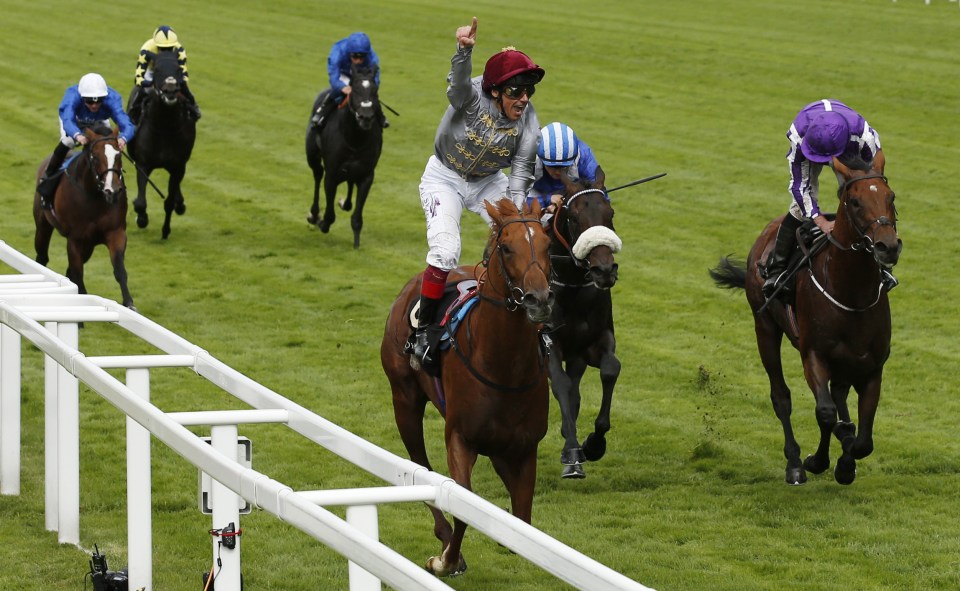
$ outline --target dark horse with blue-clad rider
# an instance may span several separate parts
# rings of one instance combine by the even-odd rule
[[[809,233],[821,236],[814,242],[797,239],[804,250],[798,261],[787,266],[795,272],[791,298],[764,297],[763,262],[774,248],[783,216],[769,223],[757,239],[744,266],[724,257],[710,274],[720,287],[745,289],[748,302],[753,311],[758,350],[769,380],[771,401],[784,432],[785,479],[788,484],[804,484],[808,472],[819,474],[830,466],[829,451],[832,435],[841,442],[841,454],[833,472],[839,484],[852,484],[856,475],[856,462],[873,452],[873,425],[879,402],[884,364],[890,355],[891,317],[885,275],[898,261],[903,245],[897,233],[894,194],[883,175],[885,159],[880,150],[867,171],[850,168],[834,157],[831,165],[841,181],[838,209],[832,231],[824,235],[810,225]],[[791,423],[792,403],[781,365],[781,344],[784,333],[800,353],[804,376],[815,398],[820,435],[818,450],[802,461]],[[851,387],[857,392],[859,428],[852,422],[846,401]]]
[[[159,52],[153,59],[153,85],[145,91],[136,86],[131,95],[129,109],[133,105],[137,92],[144,92],[137,132],[128,149],[137,169],[137,196],[133,203],[139,228],[146,228],[149,222],[147,211],[146,190],[150,174],[156,169],[164,169],[169,173],[167,195],[164,202],[165,218],[162,230],[162,238],[167,239],[171,231],[170,224],[173,211],[182,216],[186,209],[181,184],[196,140],[196,118],[191,109],[191,104],[182,91],[181,70],[174,52]]]
[[[347,198],[339,203],[344,212],[353,209],[352,199],[355,186],[357,191],[356,206],[351,217],[351,225],[354,236],[354,248],[359,248],[360,234],[363,224],[363,210],[374,179],[374,174],[382,149],[382,114],[376,81],[377,69],[362,69],[354,66],[351,78],[351,90],[344,105],[325,118],[322,127],[315,126],[312,117],[324,102],[329,89],[318,94],[311,110],[311,120],[306,131],[305,147],[307,162],[313,172],[314,182],[313,201],[307,221],[316,225],[326,234],[336,219],[334,204],[338,185],[347,182]],[[323,216],[320,217],[319,198],[321,181],[323,181],[326,204]]]
[[[67,238],[68,278],[77,285],[79,293],[87,293],[84,281],[84,264],[89,260],[96,245],[103,244],[108,248],[115,277],[121,289],[123,305],[134,309],[133,299],[128,289],[125,265],[127,199],[121,164],[121,153],[117,133],[100,121],[83,132],[84,146],[81,153],[68,162],[47,207],[41,204],[41,194],[35,193],[33,209],[36,228],[35,237],[36,261],[45,266],[49,261],[49,245],[54,229]],[[37,172],[38,179],[43,175],[48,163],[47,158]]]
[[[510,495],[513,516],[530,523],[536,482],[537,448],[547,429],[549,398],[544,356],[539,327],[550,318],[553,297],[549,285],[549,241],[539,220],[539,202],[521,213],[510,199],[502,199],[496,206],[487,200],[483,203],[493,222],[483,269],[459,267],[450,272],[448,280],[473,279],[479,282],[475,300],[455,330],[448,324],[442,325],[450,340],[450,349],[438,355],[439,378],[419,368],[419,360],[408,352],[407,341],[415,326],[413,308],[420,300],[422,273],[410,280],[392,305],[381,347],[381,361],[392,388],[394,413],[399,432],[411,460],[431,470],[424,441],[424,415],[427,404],[432,404],[445,419],[445,437],[449,474],[459,485],[471,489],[471,474],[479,454],[488,456]],[[441,554],[428,559],[426,568],[439,576],[453,576],[467,569],[460,550],[467,524],[455,517],[453,529],[439,508],[428,506],[434,518],[434,534],[441,542]]]
[[[621,364],[615,353],[616,347],[611,289],[618,279],[618,266],[613,257],[623,245],[613,228],[613,208],[603,189],[570,181],[564,173],[561,178],[565,187],[563,198],[550,222],[551,250],[551,288],[557,296],[548,334],[552,340],[549,361],[551,387],[561,412],[561,433],[565,440],[561,456],[562,478],[585,478],[584,462],[599,460],[606,452],[606,434],[610,428],[610,411],[614,388],[621,370]],[[599,368],[602,391],[602,397],[593,432],[581,444],[578,436],[577,422],[581,404],[580,382],[588,366]]]

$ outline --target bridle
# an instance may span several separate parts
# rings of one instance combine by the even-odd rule
[[[496,299],[480,294],[481,299],[504,307],[511,312],[520,307],[525,294],[522,288],[514,284],[514,280],[510,276],[506,269],[501,241],[502,235],[506,227],[513,223],[542,225],[539,219],[523,217],[509,220],[500,226],[495,237],[495,251],[498,257],[503,277],[507,287],[507,294],[499,294],[503,299]],[[546,277],[547,272],[536,258],[533,241],[528,241],[531,253],[530,262],[521,274],[521,281],[533,267],[539,267]],[[489,266],[489,256],[484,259],[484,266]],[[526,232],[532,232],[528,228]]]
[[[573,252],[573,247],[564,235],[559,226],[560,212],[565,209],[569,212],[572,204],[577,198],[585,194],[596,193],[604,194],[603,189],[592,188],[579,191],[562,200],[552,221],[551,227],[554,237],[567,253],[562,255],[551,255],[551,259],[569,259],[575,267],[585,271],[582,282],[577,287],[593,283],[589,273],[589,263],[586,259],[577,258]],[[552,268],[551,284],[563,287],[573,287],[575,286],[561,282],[556,278],[557,273],[555,268]],[[566,214],[567,225],[569,228],[571,216]]]
[[[872,237],[880,227],[891,226],[896,232],[896,209],[894,205],[894,220],[889,219],[885,216],[881,216],[872,221],[864,228],[860,228],[854,221],[850,214],[847,193],[850,186],[859,181],[877,178],[881,179],[887,185],[887,178],[881,174],[870,174],[846,180],[838,190],[838,197],[843,206],[851,225],[859,236],[859,240],[848,246],[844,246],[838,243],[832,235],[827,235],[832,243],[842,250],[862,251],[873,254],[875,241]],[[867,234],[872,229],[871,236]]]
[[[106,198],[105,183],[105,177],[111,173],[116,173],[125,190],[125,184],[123,181],[122,159],[120,157],[121,152],[118,145],[116,148],[118,156],[117,161],[121,164],[117,167],[113,166],[107,168],[102,171],[97,171],[97,161],[93,149],[99,143],[104,142],[115,141],[114,136],[104,136],[89,141],[84,147],[81,157],[85,159],[88,170],[96,185],[98,192]],[[80,190],[85,190],[79,184],[75,178],[67,174],[67,178]]]

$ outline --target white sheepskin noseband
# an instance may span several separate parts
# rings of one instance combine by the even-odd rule
[[[622,241],[613,230],[604,226],[593,226],[583,232],[571,249],[574,256],[578,259],[584,259],[590,252],[595,247],[604,245],[609,247],[613,253],[619,252],[622,247]]]

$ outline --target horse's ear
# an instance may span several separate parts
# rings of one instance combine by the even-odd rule
[[[527,213],[537,218],[541,217],[542,209],[539,198],[533,198],[527,207]]]
[[[497,205],[490,201],[486,200],[483,202],[487,212],[490,216],[493,221],[497,226],[501,226],[502,215]]]
[[[885,158],[884,154],[882,150],[878,150],[871,165],[871,169],[877,172],[882,175],[884,171],[885,162]]]
[[[838,177],[844,179],[848,180],[852,178],[853,174],[850,168],[843,164],[838,158],[834,157],[832,160],[832,165],[833,169]]]

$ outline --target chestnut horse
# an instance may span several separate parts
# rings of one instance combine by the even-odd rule
[[[621,241],[613,229],[613,208],[603,190],[572,182],[564,176],[565,195],[553,219],[549,233],[551,237],[551,287],[557,297],[548,333],[552,340],[549,361],[549,373],[552,390],[561,411],[561,433],[564,438],[564,446],[560,456],[563,478],[585,478],[583,462],[600,460],[606,450],[605,434],[610,430],[610,410],[614,387],[620,374],[621,364],[615,353],[616,343],[614,329],[611,290],[618,278],[618,267],[613,255],[621,249]],[[577,423],[581,401],[580,382],[588,366],[599,368],[602,393],[600,408],[594,423],[594,430],[581,444],[578,438]]]
[[[314,183],[313,200],[307,221],[318,226],[323,233],[327,233],[337,217],[334,205],[338,185],[347,182],[347,197],[339,203],[344,211],[351,211],[354,185],[357,190],[356,207],[351,217],[355,249],[359,248],[360,234],[363,224],[363,209],[374,180],[374,173],[381,154],[383,130],[378,116],[381,111],[376,80],[377,68],[368,69],[353,67],[351,82],[352,91],[348,98],[346,108],[341,108],[330,114],[320,133],[311,123],[307,127],[305,145],[307,162],[313,173]],[[322,180],[326,201],[323,217],[319,217],[319,197]],[[330,90],[326,90],[317,96],[311,111],[312,117]]]
[[[725,258],[710,274],[720,287],[744,288],[754,315],[756,337],[761,360],[769,378],[771,399],[785,436],[786,482],[793,485],[804,484],[807,471],[818,475],[830,466],[829,448],[832,434],[840,441],[842,450],[833,473],[838,484],[852,484],[856,475],[856,462],[873,452],[873,425],[879,402],[884,364],[890,354],[891,318],[888,297],[881,281],[881,272],[897,263],[903,245],[897,233],[894,194],[883,175],[884,155],[879,152],[869,171],[851,170],[834,158],[833,167],[841,183],[835,226],[824,249],[812,255],[796,276],[795,302],[786,304],[776,299],[766,305],[762,291],[763,279],[758,268],[773,248],[781,217],[769,224],[752,247],[745,268]],[[814,395],[821,438],[816,452],[801,462],[799,446],[792,431],[790,390],[785,383],[781,363],[781,343],[784,333],[800,354],[807,383]],[[857,393],[859,430],[852,421],[846,402],[851,385]]]
[[[464,318],[456,334],[450,336],[453,350],[441,354],[439,379],[414,369],[404,346],[412,330],[410,311],[420,294],[421,274],[408,282],[392,305],[381,347],[381,360],[392,389],[395,421],[411,460],[431,470],[424,442],[423,422],[426,404],[431,401],[444,418],[448,468],[451,477],[462,486],[471,490],[471,474],[479,453],[488,457],[510,494],[513,516],[530,523],[536,476],[538,444],[546,433],[548,416],[547,375],[541,345],[540,324],[549,320],[553,298],[549,286],[548,239],[539,220],[539,204],[521,214],[510,200],[502,200],[495,206],[488,202],[485,206],[494,223],[486,252],[490,253],[487,269],[477,275],[473,268],[461,267],[450,273],[450,280],[478,279],[479,300]],[[467,524],[455,518],[453,528],[439,509],[429,506],[434,518],[434,533],[441,542],[441,556],[430,558],[425,567],[438,576],[460,575],[467,567],[460,550]]]
[[[84,283],[84,264],[89,260],[96,245],[103,244],[108,248],[116,280],[120,285],[123,306],[134,309],[133,300],[128,289],[125,265],[127,198],[121,163],[121,154],[116,133],[104,124],[98,124],[95,129],[86,129],[84,133],[88,140],[82,151],[69,162],[59,181],[50,209],[41,209],[39,192],[35,194],[33,209],[36,229],[35,236],[36,261],[45,266],[49,260],[49,246],[54,228],[67,238],[68,267],[66,275],[78,288],[80,294],[87,293]],[[37,179],[43,176],[49,157],[38,168]]]
[[[167,239],[170,233],[172,212],[183,215],[186,209],[181,187],[196,139],[196,121],[189,112],[188,100],[181,92],[182,76],[175,52],[159,52],[154,59],[154,86],[149,89],[143,100],[142,111],[135,135],[128,146],[128,150],[137,167],[137,196],[133,203],[138,228],[147,228],[149,221],[147,210],[146,189],[151,173],[158,168],[168,171],[168,190],[164,203],[165,217],[161,232],[162,239]]]

